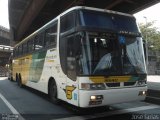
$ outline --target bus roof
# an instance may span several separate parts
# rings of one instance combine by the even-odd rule
[[[63,16],[69,12],[75,10],[87,10],[96,11],[108,13],[116,14],[130,17],[135,17],[133,15],[125,13],[115,11],[104,9],[96,8],[92,7],[80,6],[75,6],[77,7],[73,7],[65,11],[53,19],[49,22],[47,23],[43,26],[31,34],[25,38],[20,42],[13,47],[16,47],[20,45],[26,41],[29,39],[27,38],[33,37],[37,33],[43,30],[43,28],[44,28],[51,24],[59,18]]]
[[[91,7],[81,6],[75,6],[77,7],[73,7],[65,11],[58,16],[62,16],[66,14],[71,11],[80,9],[89,10],[103,12],[110,13],[117,14],[130,17],[135,17],[133,15],[125,13],[115,11],[111,10],[103,9]]]

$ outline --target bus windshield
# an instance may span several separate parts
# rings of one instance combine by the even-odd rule
[[[116,31],[127,31],[137,33],[139,33],[138,27],[137,26],[136,21],[134,17],[127,16],[115,14],[102,12],[95,11],[81,10],[79,13],[79,25],[82,26],[95,28],[106,29]]]
[[[81,39],[81,47],[76,47],[80,49],[81,53],[80,55],[79,53],[78,70],[80,75],[101,75],[105,76],[110,75],[129,75],[142,74],[146,74],[144,59],[144,57],[142,47],[142,41],[140,37],[131,37],[120,35],[119,35],[112,33],[101,33],[85,32],[85,37]]]
[[[82,75],[89,75],[93,76],[93,75],[97,76],[98,75],[102,76],[119,75],[131,75],[146,74],[146,71],[144,57],[142,40],[134,17],[125,15],[109,13],[96,11],[86,10],[78,10],[78,18],[76,22],[79,28],[81,28],[74,32],[75,33],[68,35],[66,38],[65,35],[61,35],[60,43],[61,61],[63,71],[69,75],[67,76],[71,76]]]

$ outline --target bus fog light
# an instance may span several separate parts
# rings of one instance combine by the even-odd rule
[[[144,90],[142,93],[144,96],[146,94]]]
[[[139,96],[146,96],[147,95],[147,91],[139,91]]]

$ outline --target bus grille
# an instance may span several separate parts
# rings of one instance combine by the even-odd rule
[[[130,87],[135,85],[137,83],[135,82],[124,82],[122,83],[118,82],[116,83],[105,83],[107,87],[113,88],[124,87]]]
[[[105,84],[109,87],[120,87],[120,82],[116,83],[107,83]]]
[[[131,86],[135,85],[136,82],[124,82],[124,86]]]

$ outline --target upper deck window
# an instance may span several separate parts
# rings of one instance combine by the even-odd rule
[[[139,32],[137,26],[135,18],[133,17],[121,15],[110,13],[95,11],[85,10],[81,10],[79,13],[79,25],[82,26],[98,28],[113,30],[120,31],[135,32]]]
[[[124,16],[120,15],[114,15],[114,19],[115,17],[114,21],[113,21],[116,27],[116,29],[117,27],[119,31],[124,31],[135,32],[139,32],[136,22],[135,18],[133,17]]]
[[[80,14],[79,20],[80,18],[79,22],[80,20],[80,25],[90,27],[102,28],[109,29],[115,29],[111,15],[110,17],[109,14],[104,13],[100,12],[92,11],[82,10],[84,11],[80,11],[79,16]]]

